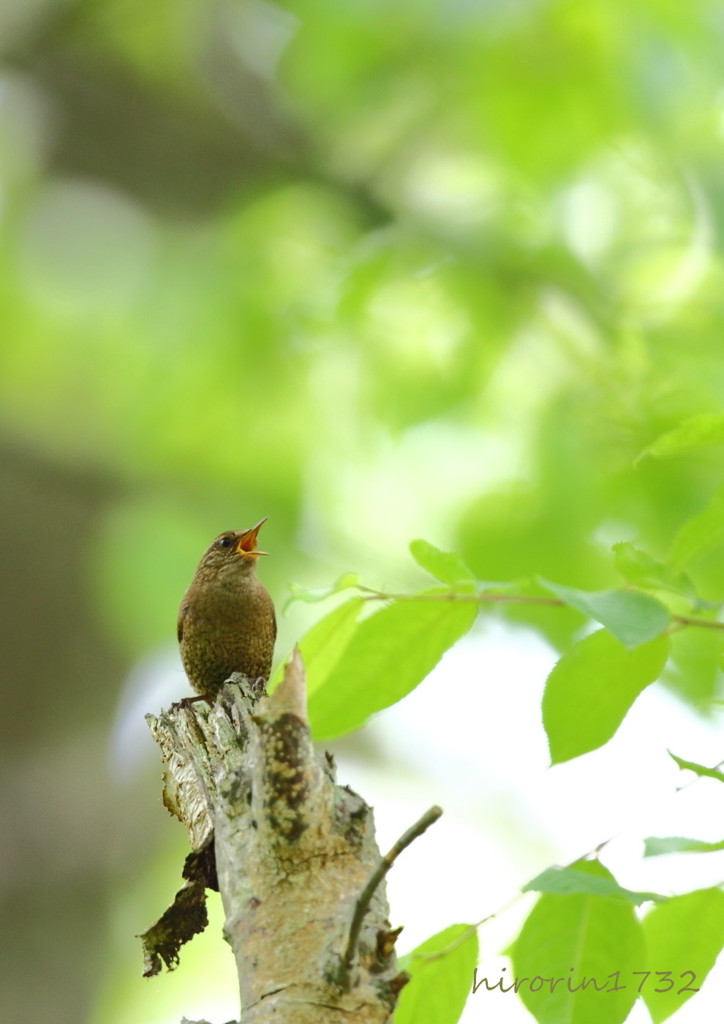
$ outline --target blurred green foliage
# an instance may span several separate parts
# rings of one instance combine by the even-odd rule
[[[724,376],[716,325],[721,298],[717,232],[721,205],[713,174],[721,146],[715,14],[709,4],[693,3],[673,15],[669,5],[639,1],[624,14],[607,3],[479,4],[197,3],[179,4],[104,3],[48,7],[45,30],[13,4],[17,54],[9,50],[1,128],[9,157],[3,169],[2,382],[6,428],[49,447],[56,457],[101,465],[156,509],[165,504],[170,532],[183,530],[182,518],[215,523],[282,509],[289,534],[303,512],[338,545],[330,560],[365,553],[390,557],[405,531],[420,522],[460,538],[465,556],[479,576],[503,578],[538,572],[585,587],[610,583],[601,541],[643,536],[661,550],[683,518],[704,504],[713,489],[719,455],[633,463],[651,439],[686,415],[718,409]],[[154,135],[151,114],[166,114],[168,131],[186,136],[187,162],[210,159],[215,145],[226,180],[197,181],[204,211],[187,198],[188,182],[176,150]],[[120,136],[136,146],[119,152],[115,175],[101,173],[102,141],[90,125],[114,112]],[[140,179],[151,155],[167,199],[154,203]],[[138,505],[134,504],[126,558],[146,551]],[[120,633],[154,639],[119,601]],[[148,106],[122,103],[133,90]],[[104,590],[111,604],[119,577]],[[100,75],[106,92],[92,95]]]
[[[55,521],[48,480],[99,481],[103,492],[72,585],[93,611],[73,649],[108,637],[127,664],[172,639],[176,600],[211,535],[269,516],[265,578],[278,601],[290,580],[325,587],[342,571],[361,571],[372,586],[420,582],[407,561],[407,543],[416,535],[457,551],[479,580],[521,580],[520,592],[540,593],[535,576],[589,591],[619,586],[610,546],[633,541],[653,566],[673,552],[702,600],[722,600],[721,444],[682,448],[692,416],[719,429],[724,376],[719,324],[724,302],[720,234],[724,222],[721,12],[712,2],[525,0],[521,3],[315,0],[164,0],[4,0],[0,16],[0,442],[38,470],[38,487],[10,497]],[[5,549],[24,552],[23,573],[13,570],[4,613],[10,623],[25,572],[30,609],[40,590],[54,598],[60,622],[71,584],[49,577],[34,517],[0,518]],[[675,635],[667,681],[706,712],[720,682],[720,643]],[[581,627],[575,609],[510,607],[504,617],[536,627],[561,651]],[[72,708],[98,717],[120,685],[120,673],[91,699],[97,672],[91,659]],[[296,604],[282,625],[281,654],[314,619],[315,607]],[[67,694],[62,681],[28,666],[19,693]],[[34,641],[10,625],[20,665]],[[70,999],[69,1021],[82,1013]]]

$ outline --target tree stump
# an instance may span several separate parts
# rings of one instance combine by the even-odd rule
[[[272,696],[260,695],[257,686],[244,676],[234,675],[213,703],[182,704],[147,720],[165,761],[163,802],[186,826],[192,850],[182,871],[186,882],[162,918],[142,935],[147,977],[177,965],[180,946],[206,925],[205,888],[219,888],[226,916],[224,932],[236,958],[241,1001],[241,1024],[324,1024],[349,1020],[361,1024],[381,1024],[389,1020],[407,975],[397,971],[394,943],[399,931],[390,928],[383,875],[395,857],[381,858],[375,839],[372,810],[359,795],[335,782],[332,758],[314,751],[307,724],[304,671],[296,650]]]

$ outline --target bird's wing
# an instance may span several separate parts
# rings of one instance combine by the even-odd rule
[[[177,637],[179,644],[182,642],[183,634],[183,626],[184,620],[188,612],[188,606],[184,605],[180,610],[177,622]]]

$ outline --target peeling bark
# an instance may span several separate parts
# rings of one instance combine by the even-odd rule
[[[181,705],[148,720],[165,762],[164,805],[186,825],[192,850],[183,874],[187,881],[171,908],[142,937],[148,975],[177,964],[179,947],[197,930],[205,915],[204,887],[219,887],[226,915],[224,932],[237,961],[242,1011],[240,1024],[324,1024],[348,1020],[368,1024],[388,1022],[407,975],[397,971],[394,943],[399,931],[390,929],[381,858],[375,841],[372,810],[356,793],[335,783],[332,760],[314,750],[307,727],[304,676],[300,655],[296,651],[273,695],[260,697],[246,676],[233,676],[213,704]]]

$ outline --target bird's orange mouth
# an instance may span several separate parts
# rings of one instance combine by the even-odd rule
[[[235,551],[240,554],[249,557],[256,557],[268,554],[267,552],[256,549],[257,536],[260,528],[269,517],[264,517],[250,529],[242,533],[236,544]]]

